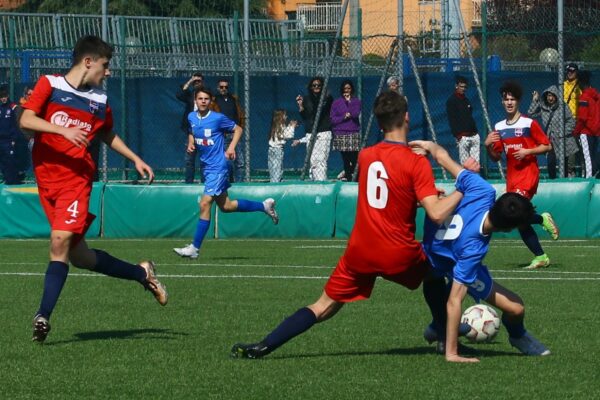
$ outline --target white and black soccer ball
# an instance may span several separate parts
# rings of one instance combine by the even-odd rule
[[[500,320],[495,309],[483,304],[478,304],[465,309],[460,322],[469,324],[471,327],[471,331],[465,335],[470,341],[479,343],[484,342],[489,342],[495,338],[499,330],[500,324]]]

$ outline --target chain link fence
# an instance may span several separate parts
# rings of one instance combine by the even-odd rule
[[[207,86],[215,89],[220,78],[228,78],[231,91],[248,101],[250,129],[246,131],[240,147],[249,146],[249,180],[268,181],[267,152],[273,110],[286,109],[289,119],[301,120],[295,99],[298,94],[306,94],[311,76],[325,75],[335,39],[334,33],[307,29],[301,19],[288,21],[250,20],[249,59],[245,59],[243,40],[243,22],[239,19],[209,19],[108,16],[108,40],[115,48],[108,85],[109,97],[115,116],[115,129],[133,149],[155,168],[159,181],[183,181],[186,136],[180,127],[184,106],[175,96],[180,86],[195,72],[203,72]],[[398,16],[388,12],[349,13],[343,22],[349,26],[338,43],[327,91],[335,98],[340,97],[340,85],[345,78],[351,78],[363,103],[361,122],[367,145],[381,139],[376,124],[365,130],[381,78],[401,74],[404,79],[403,91],[410,98],[411,138],[431,139],[429,123],[434,124],[438,141],[457,157],[455,142],[448,129],[445,102],[454,89],[454,80],[457,73],[466,76],[471,84],[467,94],[474,106],[474,113],[481,135],[485,136],[487,128],[481,108],[486,105],[492,123],[503,118],[498,89],[501,82],[509,78],[520,80],[527,94],[558,83],[559,64],[556,3],[544,1],[468,1],[459,15],[453,15],[446,1],[418,2],[422,6],[405,12],[402,52],[394,54],[388,66],[386,59],[398,35],[374,33],[364,27],[370,18],[381,17],[381,24],[397,26]],[[77,39],[84,34],[102,35],[101,17],[96,15],[5,14],[0,14],[0,79],[10,85],[12,99],[16,98],[42,74],[66,72],[70,66],[71,50]],[[564,2],[564,62],[577,62],[581,68],[596,70],[600,64],[600,33],[594,24],[600,13],[597,1]],[[111,152],[99,165],[110,181],[127,181],[137,179],[130,166]],[[284,146],[284,179],[298,179],[306,157],[306,146],[292,146]],[[426,118],[407,53],[408,46],[412,48],[431,119]],[[328,166],[329,178],[334,179],[342,169],[341,155],[331,152]],[[469,57],[470,48],[484,100],[479,98]],[[470,27],[466,36],[456,23],[460,17]],[[496,164],[488,163],[490,176],[499,175]],[[296,129],[295,138],[303,137],[305,133],[302,123]],[[384,8],[390,1],[370,0]],[[526,111],[530,98],[523,98],[522,111]],[[244,73],[249,76],[249,87],[244,86]]]

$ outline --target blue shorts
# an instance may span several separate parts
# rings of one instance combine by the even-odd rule
[[[226,170],[225,172],[217,173],[205,172],[204,175],[205,182],[204,183],[204,195],[213,196],[217,196],[226,191],[230,186],[228,178],[228,174]]]
[[[481,265],[476,272],[476,277],[474,282],[470,284],[456,281],[467,286],[468,288],[468,294],[478,302],[482,300],[486,300],[490,295],[493,285],[493,279],[486,265]],[[448,278],[452,281],[454,280],[454,276],[452,268],[444,268],[432,262],[433,270],[434,275],[440,277],[446,276]]]

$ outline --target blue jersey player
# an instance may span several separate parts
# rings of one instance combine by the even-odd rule
[[[231,200],[227,191],[230,186],[228,179],[228,160],[234,160],[236,155],[235,148],[242,135],[242,128],[237,125],[223,114],[210,110],[211,101],[213,97],[208,88],[200,87],[195,90],[194,97],[197,109],[188,115],[188,119],[191,129],[189,136],[187,152],[191,153],[196,150],[198,154],[203,167],[204,181],[204,192],[200,200],[200,214],[192,244],[183,247],[172,249],[182,257],[197,258],[199,249],[210,225],[211,209],[212,203],[216,202],[221,212],[263,212],[270,216],[274,224],[278,223],[278,216],[275,210],[275,202],[271,197],[262,202],[252,201],[243,199]],[[230,145],[225,149],[224,132],[230,132],[233,131],[233,137]]]
[[[476,301],[484,300],[503,311],[502,321],[508,331],[510,343],[525,355],[549,355],[550,351],[526,331],[523,323],[525,307],[519,296],[493,280],[483,261],[488,251],[492,232],[497,231],[508,231],[528,223],[535,211],[533,206],[528,199],[516,193],[506,193],[496,200],[495,189],[477,174],[464,169],[458,171],[456,179],[456,189],[464,195],[452,215],[441,226],[426,218],[423,245],[436,275],[449,278],[452,284],[447,304],[447,315],[445,355],[448,362],[477,362],[479,359],[462,357],[458,353],[458,340],[462,301],[468,292]],[[433,142],[415,141],[410,144],[415,149],[430,153],[434,159],[444,167],[444,160],[437,156],[445,151]]]

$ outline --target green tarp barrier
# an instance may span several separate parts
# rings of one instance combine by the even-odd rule
[[[49,237],[50,231],[50,227],[39,200],[37,185],[0,185],[0,238],[18,238]],[[93,186],[91,196],[89,210],[97,217],[89,229],[86,235],[88,237],[96,237],[100,235],[102,193],[104,185],[96,182]]]

